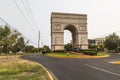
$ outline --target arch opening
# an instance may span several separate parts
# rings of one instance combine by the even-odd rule
[[[65,28],[64,28],[64,46],[67,43],[65,42],[67,40],[72,45],[72,49],[76,48],[77,47],[77,37],[79,37],[77,36],[77,30],[76,27],[74,25],[67,25],[67,26],[65,26]],[[66,36],[66,35],[68,35]],[[66,31],[67,31],[67,32]],[[65,32],[66,32],[66,33]]]
[[[72,43],[72,33],[68,30],[64,30],[64,44]]]

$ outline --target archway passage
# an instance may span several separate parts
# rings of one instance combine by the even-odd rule
[[[64,50],[67,51],[72,51],[73,49],[73,45],[72,44],[73,42],[72,37],[72,33],[68,30],[64,30]]]
[[[70,31],[72,35],[71,34],[72,38],[72,42],[71,40],[72,48],[76,48],[77,46],[77,39],[78,35],[77,34],[78,32],[75,26],[73,25],[69,25],[65,26],[64,30],[66,30]]]
[[[52,51],[57,50],[64,50],[64,30],[69,30],[72,34],[72,42],[73,48],[75,48],[88,49],[88,40],[87,33],[88,35],[87,30],[87,15],[85,14],[75,14],[65,13],[61,13],[53,12],[51,16],[51,47]]]
[[[68,30],[64,30],[64,45],[70,43],[72,43],[72,33]]]

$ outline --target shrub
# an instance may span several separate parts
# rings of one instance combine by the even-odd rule
[[[43,50],[42,48],[42,53],[45,54],[46,53],[50,53],[51,51],[49,47],[49,46],[44,45]]]
[[[52,52],[57,53],[62,53],[66,51],[62,50],[55,50]]]
[[[67,51],[72,51],[72,44],[70,43],[66,44],[65,43],[64,49]]]
[[[83,51],[83,54],[90,55],[97,55],[97,52],[95,51]]]
[[[81,49],[79,48],[73,48],[73,51],[76,52],[80,52]]]
[[[98,47],[95,45],[89,45],[88,47],[91,49],[96,49]]]
[[[82,50],[78,51],[80,52],[87,55],[97,55],[97,51],[93,49],[84,49],[86,50]]]
[[[97,51],[94,49],[82,49],[84,50],[80,50],[79,52],[90,51]]]

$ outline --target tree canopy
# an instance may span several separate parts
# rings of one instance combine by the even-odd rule
[[[66,43],[64,47],[66,51],[71,51],[72,49],[72,44],[71,43],[67,43],[67,45]]]
[[[13,30],[9,28],[11,27],[7,26],[1,27],[0,25],[0,45],[2,48],[4,53],[9,53],[9,52],[14,44],[16,43],[16,41],[21,34],[16,30],[14,28]]]
[[[16,53],[20,51],[25,52],[32,53],[36,53],[42,50],[40,47],[39,49],[34,47],[33,45],[29,45],[28,42],[29,44],[29,40],[25,42],[24,37],[20,34],[22,33],[19,33],[16,29],[12,29],[7,25],[3,26],[0,26],[0,54],[2,52],[7,54],[11,51],[14,53]],[[51,49],[47,46],[44,46],[43,49],[44,51],[49,52],[50,50]]]
[[[117,34],[113,33],[114,34],[109,34],[111,35],[107,36],[104,42],[104,47],[108,49],[109,50],[115,50],[117,47],[118,49],[118,47],[120,44],[120,38]]]

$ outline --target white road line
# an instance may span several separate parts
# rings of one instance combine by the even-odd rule
[[[111,74],[115,75],[120,77],[120,74],[115,73],[104,69],[93,66],[88,64],[84,64],[85,66],[95,69],[105,72]]]

